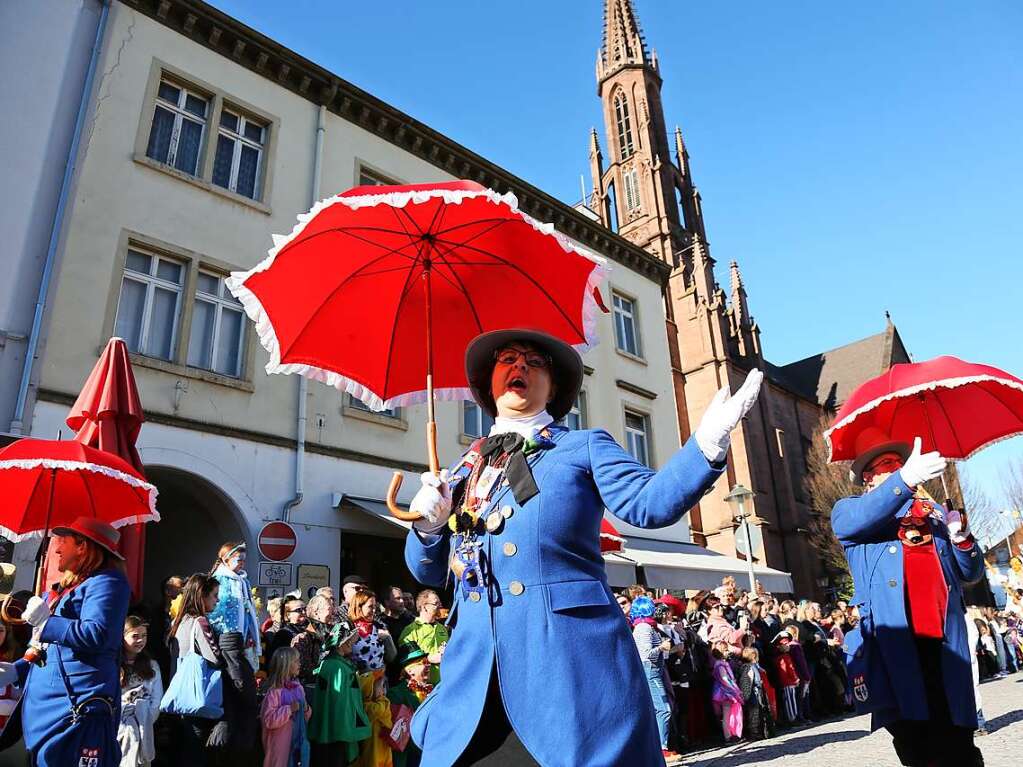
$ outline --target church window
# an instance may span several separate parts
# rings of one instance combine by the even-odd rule
[[[629,107],[624,93],[618,92],[614,99],[614,107],[618,139],[620,159],[625,160],[634,153],[634,148]]]
[[[623,174],[623,180],[625,196],[625,207],[628,212],[640,207],[638,172],[635,168],[627,169]]]

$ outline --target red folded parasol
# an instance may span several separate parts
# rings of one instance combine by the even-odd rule
[[[337,387],[377,410],[422,402],[428,403],[428,448],[432,470],[437,471],[433,399],[469,399],[464,367],[466,345],[481,332],[525,326],[548,333],[582,349],[596,343],[597,288],[607,271],[602,259],[519,211],[513,194],[500,195],[471,181],[432,184],[358,187],[318,203],[286,237],[276,237],[268,258],[247,273],[233,273],[226,283],[254,322],[261,342],[270,354],[267,373],[298,373]]]
[[[919,363],[893,365],[887,372],[861,385],[844,404],[831,427],[824,434],[831,462],[855,459],[856,436],[866,427],[877,427],[895,440],[912,444],[914,437],[921,437],[924,452],[935,450],[950,459],[965,459],[994,442],[1023,433],[1023,380],[990,366],[965,362],[953,356],[943,356]]]
[[[613,525],[606,518],[601,521],[600,542],[600,549],[602,553],[615,552],[620,552],[624,547],[625,539]]]
[[[66,420],[67,425],[76,432],[74,440],[118,456],[129,464],[144,478],[144,467],[136,448],[136,443],[144,417],[136,382],[125,342],[117,337],[111,338],[86,381]],[[145,528],[140,524],[126,526],[121,531],[119,550],[125,557],[126,574],[135,600],[141,599],[144,567]],[[59,577],[56,560],[47,553],[43,583],[51,583]]]

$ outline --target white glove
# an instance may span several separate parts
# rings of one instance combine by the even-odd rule
[[[912,451],[900,470],[900,476],[907,486],[913,487],[940,476],[945,470],[947,461],[937,451],[921,454],[921,437],[915,437]]]
[[[46,601],[42,598],[38,596],[32,596],[29,600],[22,614],[22,618],[28,623],[34,627],[41,628],[50,617],[51,613]]]
[[[703,416],[694,434],[698,447],[710,463],[719,463],[725,458],[730,442],[730,433],[752,407],[757,398],[763,378],[763,373],[758,369],[752,369],[735,396],[729,396],[729,386],[722,387],[715,395]]]
[[[440,530],[446,523],[451,513],[452,502],[450,488],[448,483],[450,476],[445,468],[439,476],[427,471],[421,475],[422,486],[415,496],[410,504],[410,511],[420,514],[421,518],[413,522],[413,526],[422,533],[433,534]]]
[[[0,662],[0,687],[4,687],[8,685],[17,684],[18,682],[18,673],[14,663],[4,662]]]
[[[968,540],[971,534],[968,528],[966,518],[958,510],[952,509],[947,509],[945,515],[945,520],[949,533],[951,541],[956,544],[964,543]]]

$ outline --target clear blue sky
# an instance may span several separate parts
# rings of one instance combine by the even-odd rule
[[[879,331],[889,309],[908,348],[918,361],[944,353],[995,365],[1023,377],[1021,331],[1023,224],[1023,5],[1013,0],[869,2],[836,6],[809,0],[774,3],[723,3],[635,0],[648,42],[660,55],[666,120],[682,127],[704,203],[707,232],[724,283],[729,260],[739,260],[768,358],[780,365]],[[557,1],[340,3],[333,0],[212,0],[214,5],[567,202],[579,200],[579,173],[588,176],[587,137],[591,125],[604,132],[593,72],[602,26],[602,0]],[[969,470],[991,491],[997,491],[997,468],[1008,456],[1023,456],[1023,436],[973,458]]]

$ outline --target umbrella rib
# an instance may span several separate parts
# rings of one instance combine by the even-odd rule
[[[1021,418],[1019,414],[1008,405],[994,392],[982,386],[976,387],[994,399],[1019,422],[1023,423],[1023,418]]]
[[[941,401],[940,397],[935,396],[934,399],[941,411],[946,421],[951,427],[952,422],[945,407]],[[962,446],[954,428],[949,428],[955,441],[960,455],[964,453]],[[926,410],[926,402],[925,400],[925,412]]]
[[[461,279],[447,260],[446,255],[439,252],[439,250],[435,250],[438,259],[442,263],[450,270],[452,278],[457,282],[456,287],[464,297],[476,324],[478,333],[483,333],[483,327],[473,302]]]
[[[359,229],[350,227],[332,227],[332,228],[319,232],[304,239],[300,243],[304,244],[320,236],[333,233],[344,234],[365,243],[376,247],[383,248],[388,247],[370,239],[353,234],[352,229]],[[401,248],[405,247],[410,243],[406,243],[397,248],[390,248],[384,256],[393,254],[414,261],[416,260],[413,256],[399,252]],[[402,236],[402,232],[393,231],[389,233]]]
[[[382,227],[356,226],[352,226],[337,226],[314,232],[303,238],[294,240],[288,243],[286,247],[290,250],[290,247],[300,245],[323,234],[329,233],[333,231],[354,230],[372,232],[376,232],[397,235],[407,234],[409,233]]]
[[[454,225],[446,229],[442,229],[432,233],[438,235],[448,234],[459,229],[486,223],[495,223],[495,227],[491,227],[488,231],[502,224],[519,222],[517,223],[523,223],[517,219],[503,218],[482,218]]]
[[[389,341],[387,347],[388,354],[382,390],[378,395],[382,401],[388,399],[383,395],[386,395],[388,387],[391,365],[393,358],[393,347],[402,305],[413,287],[412,282],[412,276],[414,269],[410,269],[406,277],[406,281],[396,307]]]
[[[89,485],[84,476],[84,472],[79,469],[76,473],[80,479],[84,488],[89,501],[93,518],[99,518],[96,507],[95,501]]]
[[[564,310],[554,299],[551,295],[538,281],[517,265],[497,255],[473,246],[468,245],[464,243],[453,243],[442,239],[437,240],[448,245],[452,245],[456,247],[463,247],[489,257],[493,258],[519,273],[529,281],[541,292],[563,317],[570,326],[579,336],[585,340],[585,334],[567,314]]]
[[[458,244],[465,245],[495,230],[504,224],[510,223],[514,223],[514,221],[506,219],[490,219],[496,223],[484,229],[473,234]],[[456,240],[444,239],[445,242],[453,243]],[[479,222],[471,222],[467,225],[478,223]],[[435,238],[440,240],[441,238]]]

